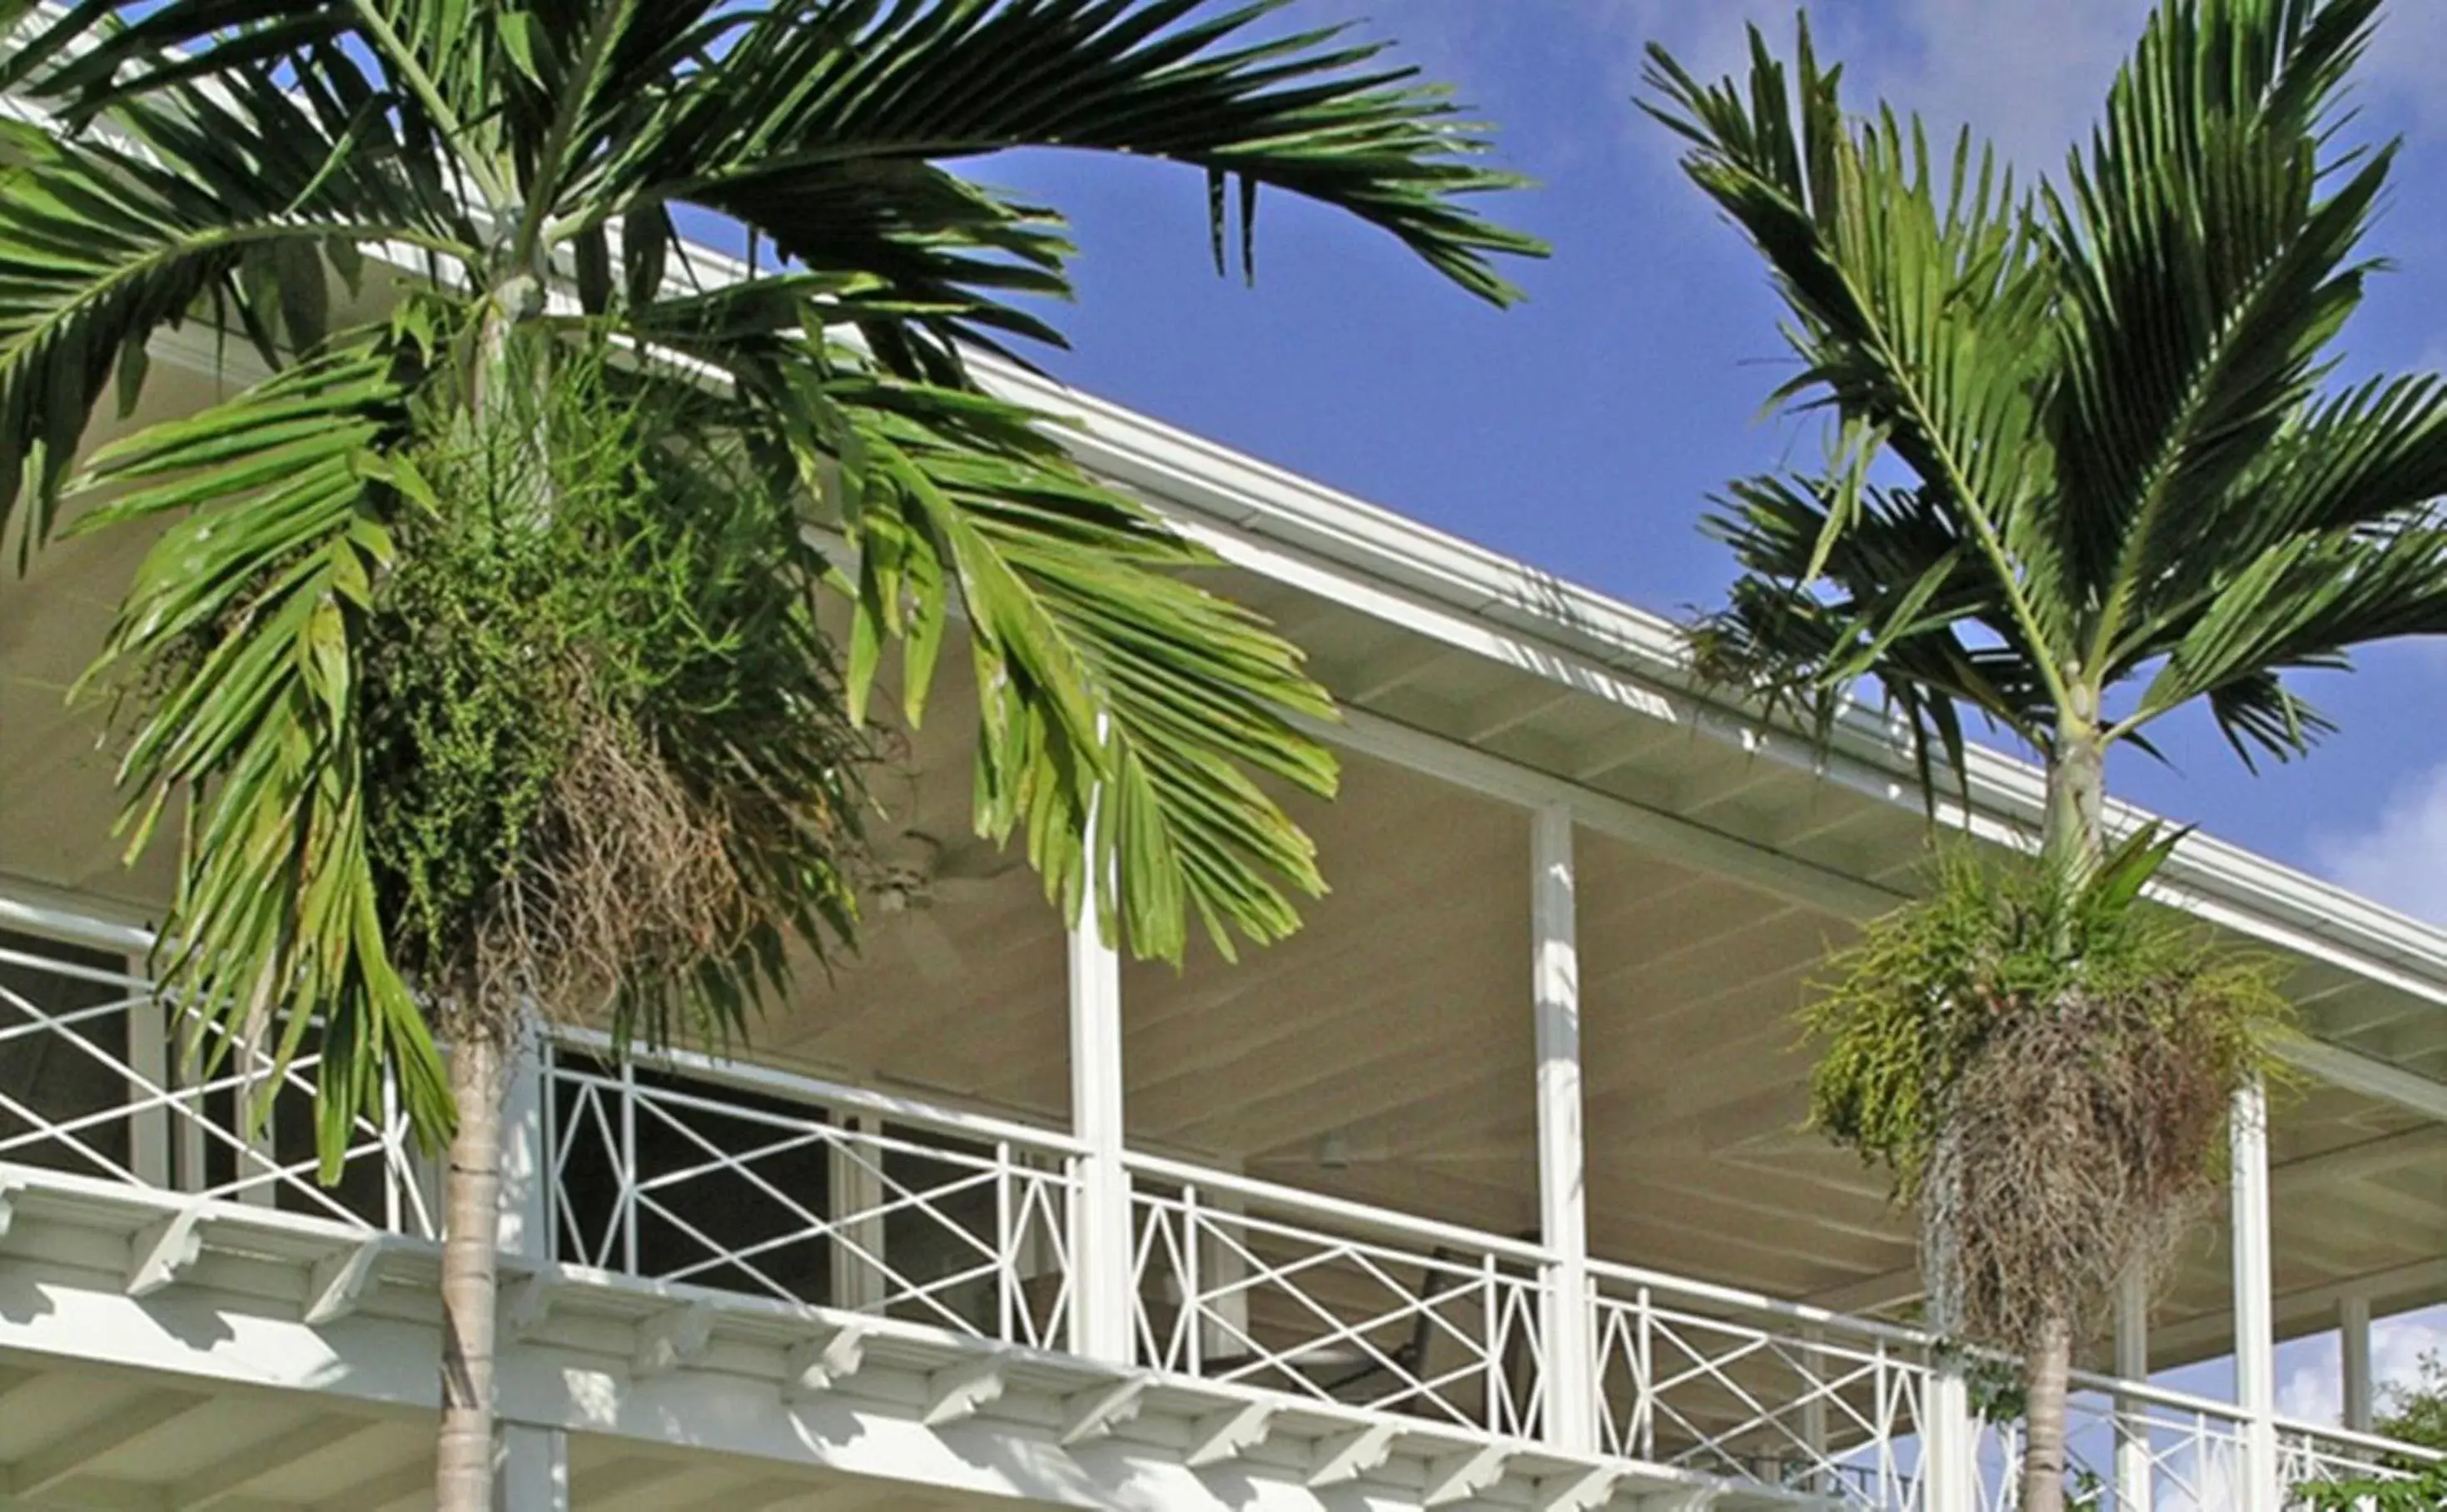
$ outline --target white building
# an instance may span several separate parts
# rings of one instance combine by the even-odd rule
[[[611,1065],[587,1032],[559,1034],[529,1068],[518,1101],[502,1389],[515,1512],[1072,1506],[1281,1512],[1823,1506],[1982,1512],[2009,1505],[2013,1435],[1906,1325],[1915,1282],[1908,1231],[1851,1160],[1795,1131],[1805,1078],[1789,1016],[1831,937],[1897,900],[1926,839],[1907,765],[1867,726],[1823,761],[1693,696],[1664,622],[1113,407],[1037,388],[1091,420],[1078,450],[1233,561],[1231,591],[1274,615],[1345,705],[1346,796],[1303,809],[1335,888],[1297,939],[1232,967],[1137,968],[1060,925],[1029,875],[951,863],[877,922],[868,962],[806,984],[738,1061]],[[316,1188],[302,1118],[251,1147],[232,1132],[239,1063],[215,1081],[185,1080],[141,973],[168,849],[128,872],[109,836],[108,765],[59,695],[96,646],[137,544],[123,536],[61,542],[0,598],[0,1507],[380,1511],[426,1506],[437,1356],[433,1175],[391,1129],[370,1127],[340,1188]],[[2350,1415],[2366,1426],[2369,1318],[2447,1295],[2447,936],[2241,851],[2195,839],[2170,870],[2179,903],[2225,934],[2286,956],[2310,1029],[2304,1087],[2239,1139],[2233,1208],[2156,1308],[2085,1362],[2077,1442],[2125,1508],[2278,1507],[2280,1482],[2374,1462],[2382,1443],[2274,1415],[2271,1341],[2344,1325]],[[962,709],[940,711],[894,820],[937,838],[966,834]],[[1981,755],[1976,825],[1994,836],[2036,813],[2036,774]],[[214,388],[210,350],[170,345],[157,361],[146,414],[199,404]],[[2232,1403],[2114,1383],[2231,1351],[2242,1386]]]

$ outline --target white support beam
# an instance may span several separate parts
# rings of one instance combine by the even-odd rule
[[[1901,892],[1714,828],[1681,815],[1599,792],[1556,775],[1358,709],[1349,709],[1338,723],[1315,722],[1307,726],[1318,738],[1523,807],[1565,805],[1580,824],[1676,861],[1735,879],[1795,903],[1854,920],[1887,913],[1906,899]],[[2447,1086],[2328,1042],[2298,1038],[2279,1047],[2280,1057],[2315,1078],[2447,1122]],[[2435,1003],[2447,1000],[2447,987],[2339,948],[2303,932],[2281,928],[2186,890],[2176,901],[2201,917]]]
[[[1185,1462],[1194,1470],[1235,1461],[1265,1442],[1279,1408],[1268,1403],[1251,1403],[1222,1409],[1200,1418],[1192,1427]]]
[[[2344,1300],[2358,1296],[2369,1299],[2377,1309],[2393,1299],[2435,1295],[2447,1288],[2447,1257],[2415,1261],[2277,1296],[2273,1314],[2295,1332],[2308,1332],[2325,1326]],[[2187,1321],[2153,1330],[2153,1350],[2161,1359],[2196,1358],[2206,1354],[2223,1354],[2232,1338],[2231,1320],[2214,1312]]]
[[[1555,1256],[1544,1295],[1548,1363],[1547,1403],[1549,1438],[1566,1452],[1591,1452],[1596,1445],[1596,1377],[1588,1269],[1573,817],[1565,805],[1547,805],[1535,812],[1532,836],[1532,994],[1535,1032],[1541,1232],[1543,1242]]]
[[[1347,1484],[1382,1467],[1390,1457],[1398,1427],[1390,1424],[1373,1424],[1318,1440],[1307,1484],[1314,1488]]]
[[[1113,944],[1105,938],[1099,918],[1112,880],[1089,875],[1079,919],[1070,931],[1069,955],[1072,1102],[1074,1136],[1087,1147],[1076,1162],[1078,1178],[1073,1205],[1075,1290],[1071,1312],[1072,1349],[1086,1357],[1123,1367],[1132,1363],[1135,1301],[1131,1246],[1130,1185],[1124,1156],[1126,1131],[1119,956]],[[1091,808],[1091,829],[1100,821]]]
[[[2236,1093],[2230,1117],[2232,1286],[2237,1401],[2246,1418],[2244,1480],[2237,1512],[2280,1512],[2275,1409],[2274,1326],[2271,1258],[2267,1105],[2265,1088],[2256,1084]]]
[[[2339,1303],[2341,1348],[2343,1420],[2345,1428],[2368,1434],[2374,1427],[2374,1385],[2371,1348],[2372,1307],[2367,1295],[2348,1295]]]
[[[1978,1506],[1977,1442],[1966,1380],[1959,1362],[1949,1361],[1931,1370],[1924,1405],[1923,1443],[1925,1489],[1924,1503],[1928,1509],[1966,1509]]]
[[[571,1481],[566,1434],[561,1430],[514,1423],[501,1425],[496,1482],[498,1505],[512,1512],[571,1512]]]
[[[2154,1478],[2151,1444],[2139,1403],[2126,1396],[2118,1399],[2115,1459],[2117,1512],[2152,1512]],[[2115,1376],[2120,1380],[2147,1384],[2149,1377],[2149,1298],[2146,1276],[2137,1270],[2126,1276],[2119,1284],[2115,1303],[2114,1338]]]
[[[854,1137],[832,1143],[827,1152],[830,1200],[837,1222],[830,1243],[832,1301],[836,1307],[852,1312],[882,1313],[888,1295],[885,1253],[884,1183],[882,1172],[882,1151],[869,1137],[882,1132],[882,1121],[871,1114],[854,1114],[845,1121]]]
[[[2447,1124],[2447,1085],[2330,1043],[2296,1036],[2280,1042],[2278,1053],[2295,1068],[2329,1084],[2384,1102],[2391,1103],[2433,1120]]]

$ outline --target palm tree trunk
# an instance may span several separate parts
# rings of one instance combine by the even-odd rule
[[[2055,866],[2075,874],[2087,873],[2104,854],[2104,748],[2097,724],[2095,695],[2077,688],[2073,707],[2066,709],[2049,758],[2044,837],[2045,854]],[[2025,1348],[2025,1442],[2019,1512],[2063,1512],[2067,1465],[2067,1408],[2073,1344],[2071,1315],[2061,1308],[2043,1319]],[[2058,948],[2072,949],[2068,938]]]
[[[494,1353],[500,1219],[501,1132],[506,1057],[499,1036],[470,1026],[452,1048],[450,1067],[459,1122],[448,1151],[446,1194],[446,1223],[441,1282],[443,1308],[442,1406],[436,1469],[436,1512],[491,1512],[494,1470]]]
[[[2025,1409],[2026,1413],[2022,1485],[2019,1512],[2063,1512],[2068,1458],[2067,1399],[2072,1360],[2072,1331],[2070,1320],[2060,1314],[2044,1321],[2028,1357]]]

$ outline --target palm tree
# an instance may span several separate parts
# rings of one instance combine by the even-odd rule
[[[1684,169],[1764,256],[1792,317],[1787,333],[1800,365],[1776,398],[1828,418],[1830,464],[1736,482],[1713,525],[1742,567],[1727,604],[1695,633],[1701,663],[1829,719],[1857,682],[1871,680],[1908,728],[1925,783],[1962,762],[1966,711],[2036,751],[2046,768],[2043,863],[2067,879],[2103,865],[2103,771],[2111,748],[2148,744],[2169,714],[2201,704],[2245,761],[2304,753],[2329,727],[2298,690],[2296,673],[2344,667],[2355,646],[2447,630],[2447,387],[2426,375],[2333,385],[2334,343],[2375,265],[2360,250],[2397,147],[2346,145],[2340,97],[2376,23],[2380,0],[2162,0],[2110,92],[2103,120],[2056,178],[2023,190],[1969,134],[1935,152],[1908,112],[1849,118],[1805,28],[1790,66],[1753,32],[1749,76],[1705,84],[1652,47],[1647,109],[1688,142]],[[2030,1444],[2022,1506],[2054,1512],[2063,1497],[2063,1401],[2076,1302],[2061,1298],[2026,1336]],[[2058,1276],[2083,1276],[2085,1256],[2065,1256]]]
[[[1261,783],[1330,791],[1332,760],[1287,718],[1329,710],[1294,652],[1250,614],[1183,579],[1205,557],[1068,462],[1031,415],[981,393],[965,356],[1003,336],[1058,339],[1037,311],[1068,291],[1062,220],[943,165],[1015,147],[1060,146],[1164,159],[1205,173],[1221,269],[1233,208],[1245,265],[1260,188],[1301,194],[1384,230],[1473,295],[1509,300],[1489,256],[1537,250],[1462,203],[1510,180],[1473,161],[1486,141],[1443,97],[1337,30],[1271,30],[1279,0],[1213,12],[1200,0],[510,0],[483,15],[433,0],[91,0],[60,14],[0,0],[0,35],[23,27],[0,82],[50,118],[0,131],[0,539],[14,521],[21,563],[99,487],[115,492],[80,522],[163,525],[93,675],[128,700],[123,776],[135,844],[182,807],[180,887],[164,923],[163,981],[214,1042],[319,1049],[318,1125],[327,1171],[387,1075],[448,1163],[440,1506],[488,1505],[500,1107],[505,1064],[539,1013],[612,1010],[624,1034],[735,1033],[797,941],[819,952],[853,926],[863,727],[892,647],[905,718],[918,719],[957,606],[980,695],[976,824],[997,843],[1019,832],[1053,898],[1074,914],[1091,891],[1106,924],[1139,954],[1178,957],[1190,932],[1272,940],[1320,884],[1310,846]],[[148,336],[204,315],[256,349],[272,373],[200,415],[150,427],[73,466],[101,396],[141,388]],[[712,273],[681,243],[676,217],[692,211],[745,232],[748,266]],[[812,601],[838,586],[852,608],[845,649],[818,625]]]

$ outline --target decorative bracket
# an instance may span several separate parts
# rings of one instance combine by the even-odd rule
[[[1393,1425],[1374,1424],[1318,1441],[1313,1468],[1307,1482],[1313,1488],[1351,1482],[1382,1466],[1390,1457],[1398,1428]]]
[[[388,1236],[377,1234],[366,1237],[349,1250],[316,1259],[312,1268],[303,1319],[309,1326],[320,1327],[340,1321],[354,1313],[373,1281],[378,1260],[390,1244]]]
[[[975,1416],[981,1408],[1002,1397],[1006,1362],[999,1354],[934,1371],[929,1377],[928,1404],[921,1419],[928,1427],[939,1427]]]
[[[1065,1447],[1110,1435],[1115,1427],[1137,1417],[1149,1383],[1148,1374],[1133,1374],[1103,1388],[1074,1393],[1066,1400],[1063,1429],[1059,1441]]]
[[[1511,1452],[1498,1446],[1437,1456],[1431,1463],[1423,1498],[1425,1506],[1434,1508],[1467,1501],[1487,1492],[1502,1480]]]
[[[639,1326],[632,1365],[632,1380],[642,1380],[702,1361],[710,1351],[714,1315],[711,1302],[697,1300],[675,1306],[654,1315]]]
[[[1197,1421],[1192,1429],[1186,1464],[1194,1469],[1237,1460],[1264,1442],[1278,1409],[1270,1404],[1253,1403],[1207,1414]]]
[[[804,1342],[791,1348],[785,1356],[784,1396],[789,1401],[804,1401],[840,1388],[863,1368],[864,1342],[873,1331],[870,1324],[853,1321],[843,1325],[824,1339]]]
[[[191,1206],[153,1220],[131,1238],[125,1291],[128,1296],[142,1298],[178,1283],[200,1257],[202,1248],[201,1207]]]

